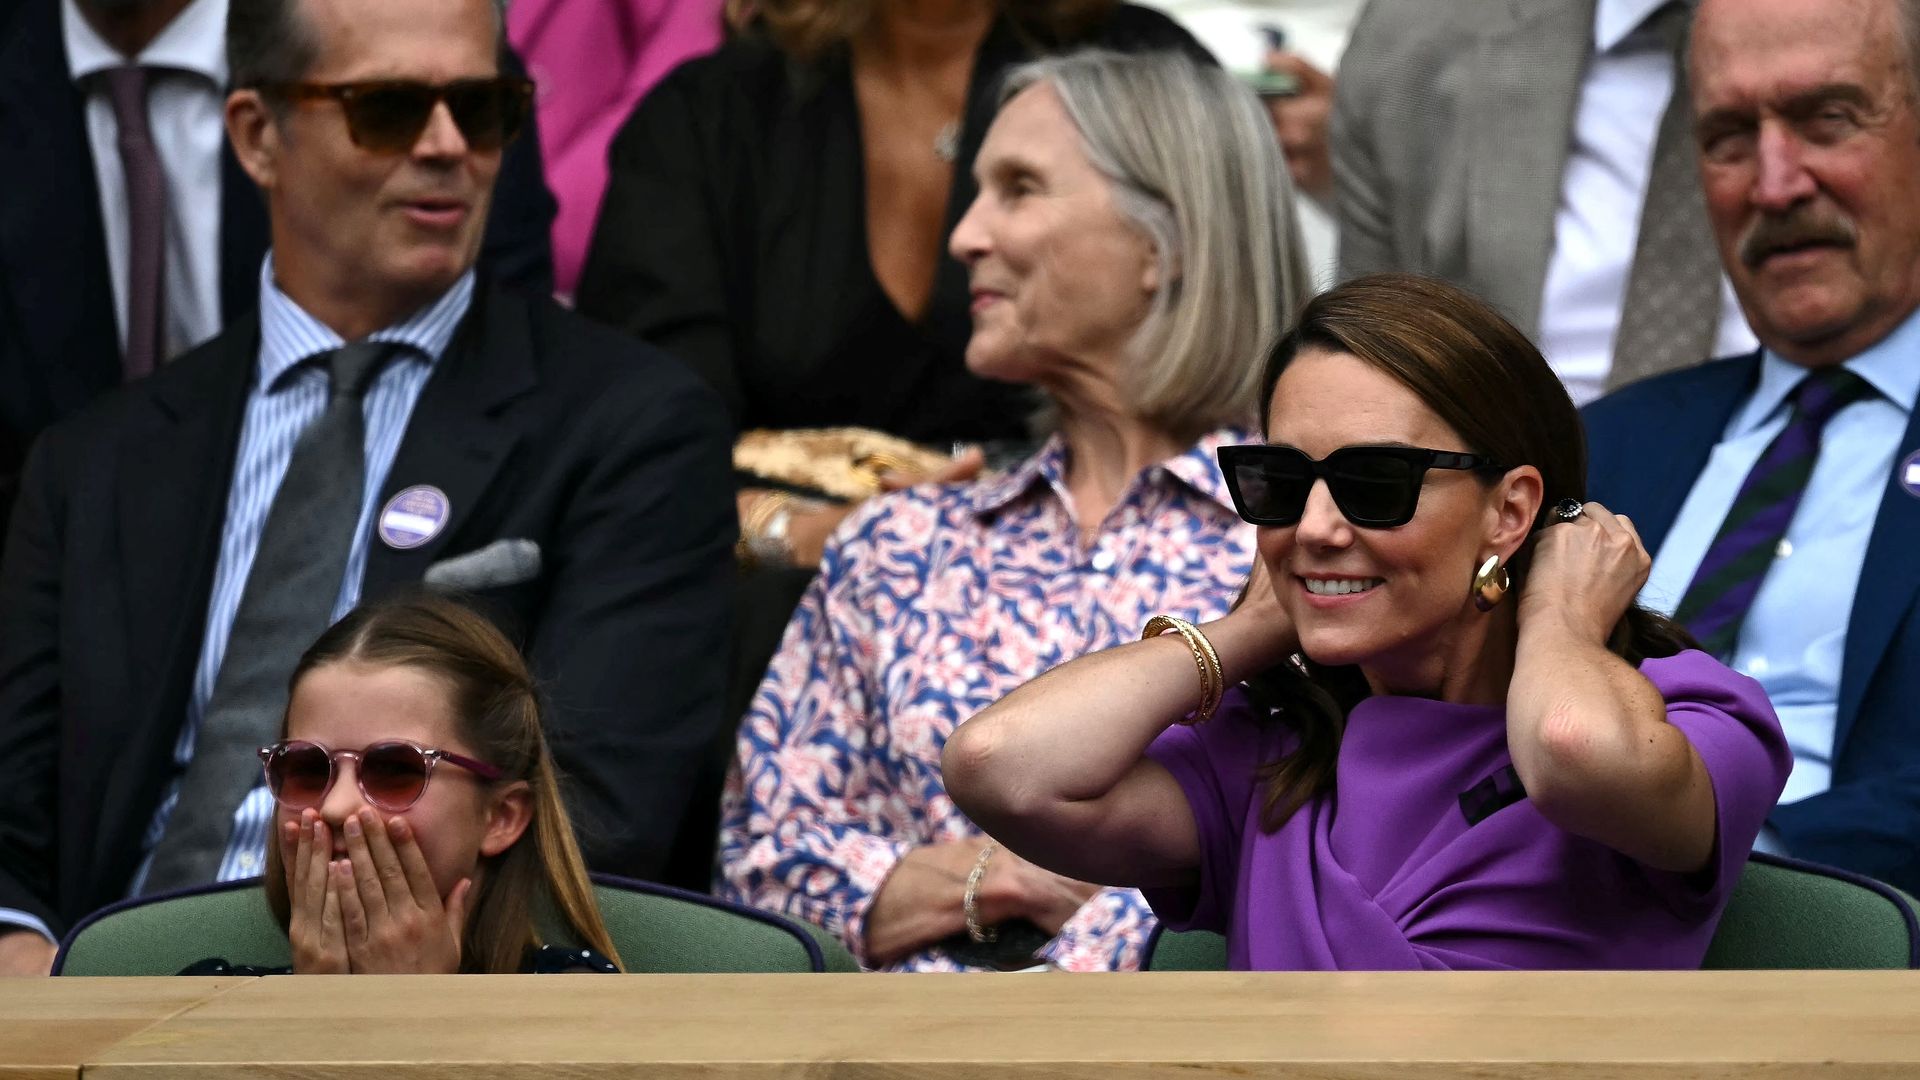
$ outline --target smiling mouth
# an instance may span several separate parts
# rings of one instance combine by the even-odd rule
[[[1378,578],[1325,580],[1301,578],[1304,586],[1309,593],[1318,596],[1345,596],[1367,592],[1385,583],[1383,579]]]

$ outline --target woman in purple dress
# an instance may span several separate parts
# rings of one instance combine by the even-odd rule
[[[1634,604],[1651,562],[1630,521],[1585,502],[1585,448],[1579,416],[1535,347],[1489,307],[1453,287],[1406,275],[1379,275],[1348,283],[1315,299],[1267,364],[1263,417],[1267,444],[1220,450],[1237,511],[1259,527],[1257,568],[1237,609],[1201,627],[1155,618],[1145,640],[1063,664],[959,728],[944,750],[944,782],[958,806],[1018,854],[1067,877],[1142,888],[1165,922],[1226,933],[1236,969],[1696,968],[1791,760],[1777,721],[1759,686],[1693,648],[1684,631]]]

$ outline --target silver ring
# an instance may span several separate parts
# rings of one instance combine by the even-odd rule
[[[1571,498],[1565,498],[1554,505],[1553,512],[1561,521],[1568,522],[1575,521],[1584,514],[1584,505],[1578,500]]]

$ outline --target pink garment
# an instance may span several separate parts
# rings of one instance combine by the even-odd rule
[[[721,0],[515,0],[508,8],[508,35],[538,85],[537,114],[547,181],[559,205],[552,233],[556,293],[569,298],[577,285],[608,178],[608,150],[611,140],[647,91],[682,61],[711,51],[721,43]]]

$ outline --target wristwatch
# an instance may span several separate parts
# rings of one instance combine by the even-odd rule
[[[790,531],[792,516],[792,505],[789,499],[777,496],[767,496],[778,499],[778,504],[765,518],[760,528],[746,539],[747,551],[751,565],[791,566],[793,562],[794,552]]]

